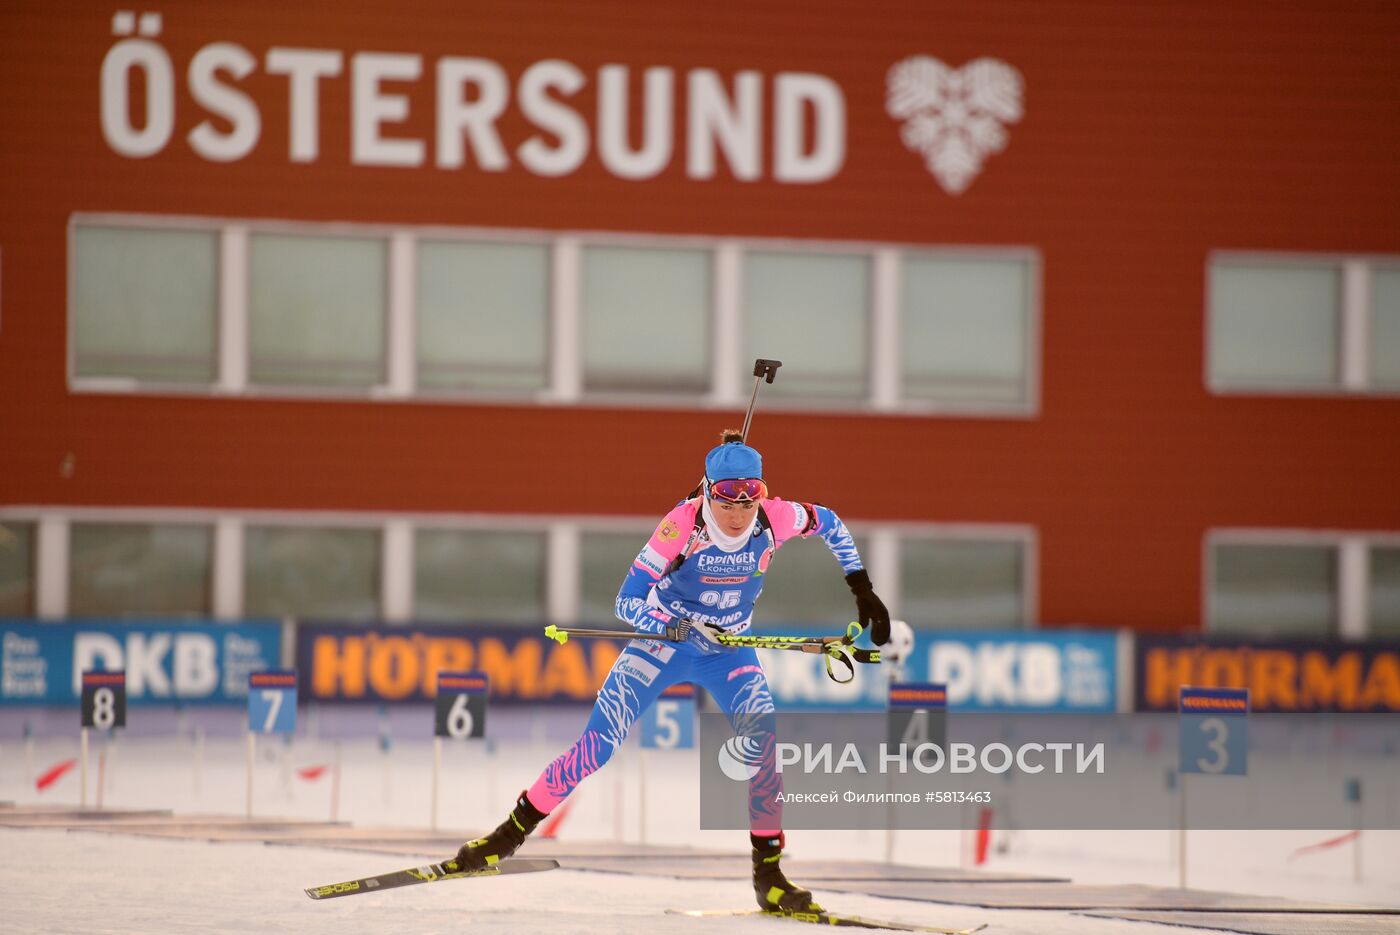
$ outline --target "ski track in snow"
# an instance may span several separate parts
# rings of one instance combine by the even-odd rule
[[[318,902],[306,898],[303,888],[412,866],[417,858],[291,846],[156,839],[109,833],[0,828],[0,933],[291,933],[310,935],[462,933],[471,924],[486,932],[551,935],[576,932],[642,933],[797,932],[796,923],[760,918],[690,919],[664,915],[666,908],[745,910],[753,905],[749,880],[691,880],[559,870],[516,877],[454,881]],[[1293,849],[1329,837],[1324,831],[1191,832],[1190,884],[1194,887],[1331,902],[1400,905],[1400,832],[1366,832],[1366,882],[1351,882],[1352,851],[1345,846],[1290,862]],[[739,852],[748,845],[743,831],[699,831],[693,751],[649,752],[644,809],[640,795],[642,760],[630,742],[607,768],[581,785],[560,839],[573,843],[643,839],[652,844],[688,845]],[[189,740],[130,738],[107,748],[105,802],[108,808],[170,808],[178,814],[243,814],[246,768],[240,739],[210,740],[195,775]],[[1068,876],[1080,883],[1137,883],[1175,887],[1178,874],[1170,858],[1174,834],[1162,831],[1062,832],[1016,832],[1006,853],[993,852],[987,870]],[[431,748],[427,743],[399,743],[386,758],[372,741],[341,743],[343,771],[337,817],[357,824],[427,829]],[[557,751],[552,744],[449,745],[445,755],[439,826],[471,836],[500,822],[515,795]],[[1151,935],[1172,930],[1135,922],[1090,919],[1065,912],[1002,910],[823,892],[819,883],[808,883],[831,911],[951,928],[990,923],[988,935]],[[257,816],[323,820],[329,817],[331,781],[296,779],[296,769],[333,762],[333,744],[300,738],[293,743],[260,746],[253,807]],[[20,804],[77,805],[76,769],[42,794],[34,789],[32,775],[77,752],[74,739],[39,740],[30,756],[13,742],[0,749],[0,798]],[[885,831],[860,832],[792,831],[788,846],[800,858],[880,861],[887,845]],[[910,864],[957,867],[961,858],[958,832],[899,832],[893,859]],[[450,856],[428,852],[421,863]]]
[[[665,915],[665,909],[750,909],[749,881],[691,881],[566,870],[491,879],[453,881],[322,901],[309,900],[301,888],[412,865],[410,858],[296,847],[158,840],[109,833],[0,829],[0,931],[121,935],[168,932],[346,935],[361,932],[388,935],[461,935],[467,928],[518,935],[566,935],[570,933],[671,933],[697,935],[734,931],[798,931],[793,923],[761,918],[691,919]],[[990,910],[832,893],[828,908],[846,913],[941,927],[964,927],[990,921],[993,935],[1098,935],[1141,930],[1141,925],[1075,917],[1062,913]]]

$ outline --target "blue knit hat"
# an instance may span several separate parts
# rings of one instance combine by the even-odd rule
[[[705,461],[705,474],[707,479],[712,482],[721,480],[745,478],[762,479],[762,458],[757,450],[740,442],[731,442],[714,447],[707,455]]]

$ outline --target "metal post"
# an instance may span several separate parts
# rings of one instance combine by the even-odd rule
[[[1186,793],[1187,779],[1187,774],[1183,773],[1178,776],[1179,787],[1180,817],[1179,842],[1179,888],[1183,889],[1187,888],[1187,797]]]
[[[204,746],[204,731],[202,727],[197,727],[194,732],[193,769],[193,790],[194,795],[197,801],[202,793],[202,773]]]
[[[331,794],[330,821],[334,824],[338,819],[338,811],[342,762],[341,741],[336,741],[334,745],[334,759]]]
[[[89,741],[88,737],[89,729],[85,727],[80,727],[80,808],[85,810],[87,806],[87,782]]]
[[[1357,776],[1348,779],[1346,783],[1346,797],[1352,804],[1354,836],[1352,841],[1353,845],[1353,874],[1354,882],[1360,884],[1362,880],[1362,831],[1363,827],[1362,802],[1363,787],[1361,777]]]
[[[639,843],[645,846],[647,835],[647,773],[648,751],[644,748],[640,751],[639,762],[639,781],[638,794],[639,816]]]
[[[442,738],[434,736],[433,761],[431,781],[430,810],[430,830],[436,831],[438,826],[438,810],[439,776],[441,768],[442,752]]]
[[[253,794],[256,736],[253,731],[249,730],[247,736],[248,740],[247,747],[247,771],[246,794],[246,817],[251,821],[253,814]]]
[[[103,807],[103,796],[105,780],[105,771],[107,755],[107,749],[105,745],[99,753],[98,761],[97,780],[95,799],[95,807],[98,812],[102,811]]]

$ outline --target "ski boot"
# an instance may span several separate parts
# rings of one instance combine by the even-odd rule
[[[514,854],[527,837],[546,816],[529,801],[526,792],[522,791],[507,819],[485,837],[467,842],[460,848],[454,860],[458,872],[464,871],[473,872],[487,869]]]
[[[811,892],[794,884],[786,878],[780,867],[779,862],[785,842],[785,835],[781,832],[775,837],[764,837],[751,834],[754,890],[758,904],[763,910],[778,910],[800,912],[821,912],[822,908],[813,901]]]

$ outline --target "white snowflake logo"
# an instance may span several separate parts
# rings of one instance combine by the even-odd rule
[[[886,106],[889,116],[902,122],[901,137],[908,148],[923,155],[927,167],[945,191],[956,196],[964,192],[978,174],[987,155],[1004,150],[1008,139],[1005,125],[1018,122],[1023,114],[1023,78],[1013,66],[992,58],[978,58],[955,70],[931,56],[915,55],[896,63],[888,72]]]

